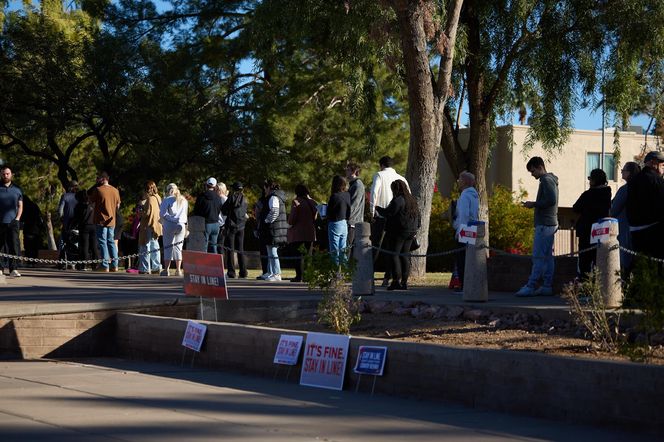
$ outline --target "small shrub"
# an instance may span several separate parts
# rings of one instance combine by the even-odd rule
[[[513,192],[503,186],[495,185],[492,194],[489,198],[489,220],[490,242],[492,247],[517,254],[527,254],[532,251],[533,237],[533,221],[534,213],[532,209],[527,209],[520,204],[526,197],[525,191]]]
[[[318,321],[331,327],[336,333],[349,334],[351,325],[359,322],[361,318],[359,311],[360,300],[353,297],[348,283],[351,282],[355,267],[355,263],[352,259],[337,265],[328,253],[316,250],[312,255],[305,254],[305,265],[303,277],[310,289],[318,288],[324,293],[317,309]]]
[[[566,285],[563,290],[562,297],[568,302],[573,322],[582,327],[589,333],[591,339],[602,350],[612,352],[618,352],[621,338],[619,330],[619,316],[610,315],[607,311],[600,285],[600,272],[596,267],[587,278],[581,282],[573,282]],[[587,299],[587,303],[581,301]]]

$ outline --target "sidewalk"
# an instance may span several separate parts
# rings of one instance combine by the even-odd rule
[[[656,439],[647,435],[477,410],[441,402],[419,401],[344,391],[333,391],[303,387],[283,382],[219,372],[113,359],[92,359],[77,362],[31,361],[0,361],[0,440],[5,441],[198,441],[257,441],[290,442],[324,440],[333,441],[478,441],[539,440],[562,441],[576,440],[609,442]]]
[[[0,285],[0,317],[12,317],[24,315],[49,314],[123,308],[147,305],[171,304],[175,302],[198,302],[198,298],[184,296],[182,278],[120,273],[89,273],[48,269],[24,269],[20,278],[6,278],[7,285]],[[511,293],[491,292],[487,303],[465,303],[461,295],[443,287],[412,287],[407,291],[391,292],[378,285],[375,295],[365,298],[380,301],[419,301],[430,304],[475,306],[496,311],[532,311],[548,316],[566,316],[568,310],[563,300],[557,296],[547,297],[517,298]],[[309,291],[305,283],[269,282],[252,279],[229,279],[227,283],[230,300],[296,301],[312,301],[320,299],[320,293]]]

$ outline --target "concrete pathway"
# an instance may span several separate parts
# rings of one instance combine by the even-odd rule
[[[318,441],[497,441],[520,440],[580,441],[655,441],[651,436],[475,410],[456,405],[409,400],[344,391],[340,392],[302,387],[282,382],[218,372],[112,359],[91,359],[76,362],[32,361],[0,361],[0,438],[3,442],[18,441],[257,441],[262,440],[279,442]]]
[[[182,277],[161,277],[154,275],[141,275],[122,273],[102,273],[67,271],[48,269],[23,269],[21,278],[6,278],[6,284],[0,286],[0,317],[10,317],[22,315],[45,314],[127,307],[151,304],[169,303],[188,300],[184,295]],[[434,304],[457,305],[479,305],[496,310],[532,310],[563,317],[567,317],[567,308],[563,300],[558,297],[517,298],[511,293],[490,292],[488,303],[464,303],[460,295],[443,287],[414,287],[404,292],[388,292],[384,287],[377,287],[375,295],[371,299],[390,301],[395,300],[413,300]],[[320,298],[320,293],[309,291],[305,283],[277,282],[268,282],[251,279],[231,279],[227,281],[230,299],[271,300],[316,300]],[[187,298],[193,303],[199,298]]]

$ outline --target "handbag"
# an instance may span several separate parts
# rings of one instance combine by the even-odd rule
[[[418,249],[419,249],[420,245],[416,237],[413,237],[410,248],[410,251],[414,251]]]

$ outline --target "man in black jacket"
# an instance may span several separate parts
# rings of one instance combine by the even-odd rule
[[[235,182],[232,186],[233,193],[226,201],[222,208],[222,213],[226,216],[225,229],[229,247],[227,251],[225,263],[227,268],[227,275],[230,279],[236,277],[234,265],[234,255],[237,250],[237,256],[239,268],[239,278],[247,278],[247,271],[244,256],[243,241],[244,243],[244,234],[247,216],[247,203],[243,193],[243,185],[239,182]]]
[[[627,215],[632,236],[632,245],[635,251],[639,252],[652,257],[664,258],[664,177],[664,153],[657,151],[652,151],[647,154],[644,160],[644,166],[641,172],[628,182]]]
[[[207,253],[218,253],[217,244],[219,233],[219,217],[222,207],[222,200],[216,191],[217,180],[213,177],[209,177],[206,182],[206,190],[196,200],[193,213],[194,216],[200,216],[205,218],[205,233],[207,244]]]

